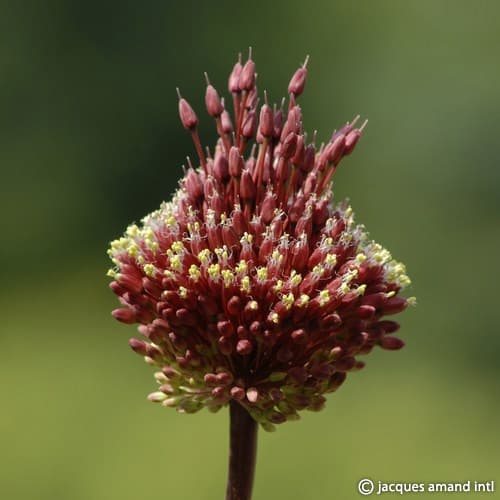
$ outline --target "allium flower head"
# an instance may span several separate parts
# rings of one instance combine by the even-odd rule
[[[365,125],[356,128],[357,118],[334,132],[329,142],[318,147],[303,133],[302,114],[296,100],[304,90],[307,74],[306,63],[295,72],[288,86],[289,103],[270,107],[266,95],[260,110],[256,84],[255,65],[250,56],[243,66],[239,60],[231,72],[228,85],[232,98],[233,115],[207,78],[206,101],[207,113],[214,118],[219,138],[213,150],[203,150],[198,134],[198,117],[179,92],[179,110],[182,123],[191,134],[201,163],[197,169],[190,164],[172,200],[144,218],[141,225],[129,225],[123,238],[113,241],[109,253],[115,266],[110,272],[112,288],[124,306],[112,312],[115,318],[125,323],[138,323],[143,339],[130,339],[130,347],[158,369],[155,376],[160,388],[148,398],[190,414],[206,407],[215,412],[232,400],[238,401],[268,431],[276,424],[298,418],[300,409],[321,410],[326,394],[337,390],[349,372],[361,369],[365,364],[358,357],[369,353],[376,346],[392,350],[402,348],[403,342],[392,335],[399,327],[398,323],[381,318],[403,311],[412,300],[398,295],[409,282],[404,265],[394,260],[386,249],[369,239],[364,227],[355,223],[352,209],[346,201],[334,203],[331,179],[342,158],[353,151]]]

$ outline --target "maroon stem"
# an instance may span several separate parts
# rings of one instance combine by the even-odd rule
[[[245,408],[235,401],[230,401],[230,443],[229,472],[226,493],[226,500],[250,500],[251,498],[255,467],[257,446],[257,434],[258,428],[257,423],[249,414]]]

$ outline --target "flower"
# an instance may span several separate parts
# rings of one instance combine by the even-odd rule
[[[289,104],[271,107],[265,94],[264,104],[258,109],[255,65],[250,55],[244,66],[239,58],[228,79],[235,114],[231,117],[223,100],[207,78],[206,109],[215,121],[219,138],[213,151],[204,152],[198,134],[198,116],[179,92],[179,112],[182,123],[192,136],[201,163],[198,169],[190,164],[172,200],[144,218],[141,225],[129,225],[124,236],[112,242],[109,254],[115,266],[107,273],[114,279],[110,285],[124,306],[111,314],[122,323],[138,323],[143,339],[130,339],[130,347],[158,369],[155,375],[159,387],[148,399],[190,414],[205,407],[215,412],[232,401],[238,401],[262,427],[271,431],[275,424],[299,418],[300,409],[319,410],[325,405],[325,394],[336,391],[349,373],[365,366],[358,356],[367,354],[376,346],[395,351],[405,344],[392,335],[399,327],[398,323],[381,318],[403,311],[412,300],[398,295],[410,282],[404,265],[394,260],[388,250],[368,238],[364,226],[355,224],[352,209],[346,201],[334,203],[332,192],[332,177],[342,158],[353,151],[367,122],[355,129],[356,119],[334,132],[329,142],[318,149],[303,131],[301,110],[296,101],[305,88],[308,60],[295,72],[288,86]]]

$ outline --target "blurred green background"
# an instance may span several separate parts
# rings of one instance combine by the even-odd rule
[[[254,499],[359,499],[355,484],[363,477],[386,481],[500,481],[500,418],[498,298],[500,231],[500,63],[500,3],[493,1],[371,1],[136,2],[58,1],[0,2],[0,205],[2,216],[0,255],[2,262],[0,362],[0,498],[16,500],[221,499],[226,482],[228,412],[183,416],[147,402],[145,397],[155,386],[151,370],[126,346],[135,329],[115,322],[109,314],[117,302],[107,287],[107,243],[172,194],[186,154],[194,155],[190,140],[178,121],[175,87],[179,86],[203,119],[202,136],[209,145],[215,138],[211,123],[203,108],[204,70],[219,89],[226,93],[226,78],[238,53],[253,45],[261,92],[265,87],[273,100],[279,101],[295,68],[310,53],[308,89],[301,99],[307,130],[318,129],[320,140],[358,113],[371,121],[354,155],[344,162],[336,177],[336,197],[350,196],[358,219],[407,266],[420,304],[400,317],[406,348],[398,353],[377,351],[367,358],[367,369],[352,375],[320,414],[306,413],[301,422],[284,424],[275,434],[261,433]]]

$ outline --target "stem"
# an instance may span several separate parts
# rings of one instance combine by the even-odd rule
[[[257,432],[258,428],[257,423],[249,414],[246,409],[234,400],[230,402],[230,448],[228,480],[226,492],[226,500],[250,500],[251,498],[255,467],[257,446]]]

